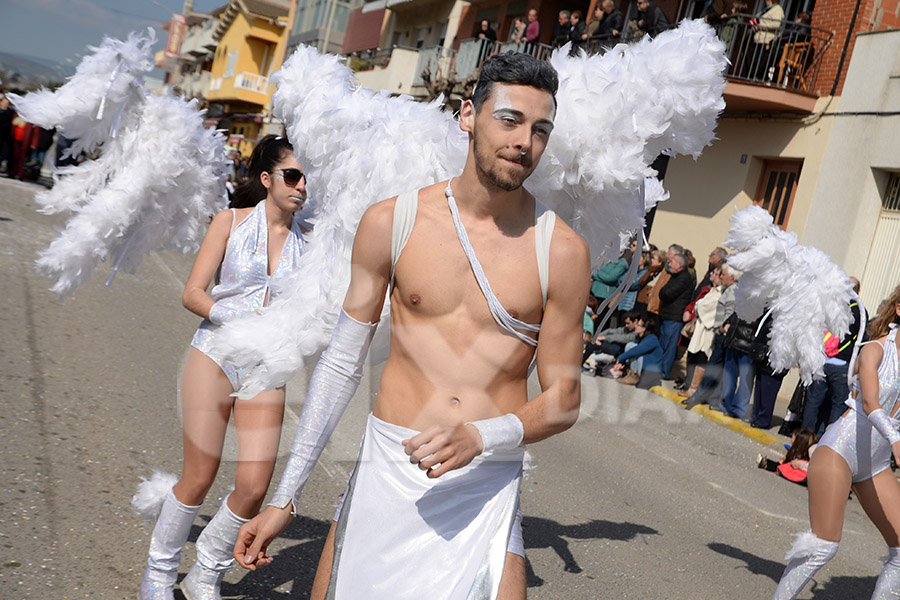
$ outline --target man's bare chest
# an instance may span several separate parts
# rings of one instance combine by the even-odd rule
[[[394,302],[400,302],[404,310],[421,317],[460,313],[479,321],[493,321],[483,292],[478,285],[472,266],[447,214],[447,222],[441,223],[428,218],[418,221],[396,265]],[[506,311],[515,318],[528,322],[539,322],[542,311],[542,297],[535,251],[534,228],[530,227],[511,235],[471,227],[468,233],[470,242],[492,291]]]

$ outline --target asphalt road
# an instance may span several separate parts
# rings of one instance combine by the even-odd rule
[[[157,468],[179,472],[181,445],[178,405],[178,377],[197,319],[181,307],[180,294],[193,257],[166,251],[146,258],[135,276],[122,272],[111,287],[103,286],[110,265],[100,265],[91,282],[61,303],[48,289],[50,281],[31,268],[38,251],[49,243],[64,219],[36,213],[33,195],[38,186],[0,179],[0,484],[0,599],[136,598],[151,529],[132,513],[129,503],[139,479]],[[585,377],[582,417],[569,432],[530,447],[534,467],[523,486],[522,501],[530,599],[656,598],[679,599],[753,599],[770,597],[793,533],[807,529],[806,489],[755,468],[755,454],[776,451],[675,406],[669,400],[610,381]],[[226,598],[306,598],[325,533],[355,457],[364,419],[372,403],[378,372],[371,371],[307,486],[302,514],[273,546],[278,558],[271,566],[258,572],[231,571],[222,589]],[[882,540],[855,500],[850,500],[840,552],[802,597],[822,600],[868,598],[886,552]],[[234,438],[229,437],[220,476],[204,505],[183,555],[182,574],[188,570],[201,525],[213,515],[234,474]],[[281,447],[291,441],[306,381],[302,375],[288,386],[288,411]]]

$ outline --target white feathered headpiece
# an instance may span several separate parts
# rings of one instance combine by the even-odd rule
[[[57,91],[43,90],[12,100],[22,117],[45,128],[57,128],[62,134],[75,139],[71,148],[75,154],[100,148],[101,156],[78,165],[59,169],[52,189],[38,193],[35,198],[43,213],[71,212],[65,228],[40,256],[37,267],[55,281],[51,289],[60,295],[71,294],[88,279],[97,262],[111,258],[115,263],[114,272],[121,267],[133,273],[146,253],[161,247],[174,247],[186,252],[197,252],[210,216],[226,206],[224,136],[206,128],[196,100],[145,94],[140,75],[154,67],[150,49],[155,37],[151,29],[146,36],[131,34],[125,42],[108,38],[79,64],[75,75]]]
[[[441,111],[439,101],[428,104],[355,86],[351,71],[338,59],[301,46],[275,76],[274,114],[285,121],[296,155],[308,175],[308,187],[317,204],[314,233],[286,292],[273,300],[262,318],[250,316],[228,323],[216,339],[217,350],[233,363],[253,369],[239,393],[243,398],[282,384],[327,343],[349,282],[352,240],[362,214],[374,202],[435,183],[462,172],[469,142],[452,117]],[[602,56],[568,58],[565,48],[550,58],[560,77],[554,132],[539,165],[525,186],[584,236],[597,256],[617,258],[620,248],[620,232],[640,229],[646,207],[639,191],[644,180],[655,175],[649,164],[665,149],[696,156],[712,141],[716,118],[724,106],[724,45],[709,26],[697,21],[686,21],[677,29],[629,46],[621,45]],[[651,181],[646,198],[651,204],[665,196],[662,187]]]
[[[732,224],[726,245],[740,250],[727,258],[728,264],[744,272],[735,288],[736,314],[746,321],[755,321],[768,309],[773,322],[769,338],[769,363],[776,370],[786,370],[799,365],[802,379],[807,384],[824,376],[825,354],[823,340],[826,329],[839,338],[846,336],[852,321],[850,302],[856,297],[850,278],[819,249],[799,244],[796,234],[784,231],[775,226],[771,214],[757,205],[735,212],[730,220]]]

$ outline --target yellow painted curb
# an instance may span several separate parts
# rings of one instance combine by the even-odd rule
[[[697,405],[690,410],[693,412],[699,414],[708,419],[731,430],[738,432],[764,445],[783,445],[783,440],[764,431],[750,426],[739,419],[728,417],[717,411],[713,411],[706,405]],[[655,386],[648,390],[683,407],[685,399],[675,392],[660,386]]]

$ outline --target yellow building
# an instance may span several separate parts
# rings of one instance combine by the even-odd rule
[[[244,155],[249,155],[261,134],[267,133],[266,126],[270,124],[271,99],[274,88],[269,79],[271,74],[279,69],[284,59],[290,30],[289,23],[291,4],[289,0],[231,0],[220,14],[213,37],[217,45],[211,70],[207,98],[210,103],[210,116],[219,118],[219,128],[228,130],[229,145],[236,147]]]

